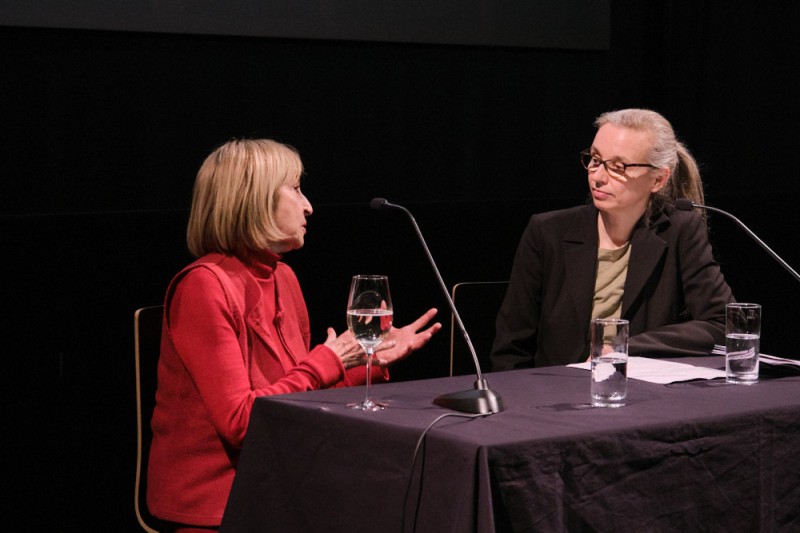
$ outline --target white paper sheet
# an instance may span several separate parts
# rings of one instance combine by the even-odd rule
[[[791,373],[800,373],[800,360],[780,357],[762,353],[759,353],[759,364],[767,366],[777,369],[782,369]],[[725,356],[725,346],[719,345],[715,345],[712,354],[721,355]]]
[[[627,374],[628,378],[636,379],[653,383],[662,384],[701,379],[707,379],[726,378],[726,372],[722,370],[700,367],[687,364],[650,358],[630,356],[628,360]],[[591,362],[566,365],[571,367],[591,370]]]

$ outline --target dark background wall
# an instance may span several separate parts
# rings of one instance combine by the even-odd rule
[[[9,471],[5,481],[14,491],[12,523],[63,531],[82,529],[137,530],[132,505],[135,429],[132,319],[135,308],[159,303],[170,277],[190,260],[183,240],[194,174],[207,153],[232,136],[267,136],[295,145],[308,168],[303,188],[315,207],[305,248],[286,257],[302,281],[317,341],[328,325],[344,329],[344,307],[351,274],[379,271],[390,275],[398,322],[405,322],[436,305],[449,328],[449,312],[410,225],[400,214],[370,211],[368,201],[378,195],[412,209],[448,284],[466,280],[507,278],[517,240],[531,213],[582,203],[586,196],[585,176],[576,154],[592,142],[594,118],[604,110],[647,106],[665,114],[703,166],[709,204],[733,212],[795,268],[800,262],[796,241],[800,104],[800,4],[747,1],[730,4],[615,1],[587,9],[592,2],[557,3],[584,35],[597,23],[592,39],[502,41],[502,23],[483,31],[452,33],[452,24],[405,41],[394,28],[383,41],[377,33],[266,36],[202,28],[146,28],[72,24],[66,13],[0,10],[2,169],[0,224],[5,266],[3,334]],[[711,216],[714,250],[738,299],[764,304],[763,352],[799,357],[793,334],[799,285],[728,219]],[[420,379],[447,375],[449,330],[393,370],[394,379]],[[128,11],[110,21],[132,20]]]

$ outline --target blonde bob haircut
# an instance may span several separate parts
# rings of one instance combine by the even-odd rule
[[[192,255],[198,257],[214,252],[240,257],[246,256],[247,252],[264,250],[288,238],[277,228],[274,217],[278,190],[284,184],[297,185],[304,169],[298,153],[294,148],[269,139],[234,139],[220,146],[207,157],[198,172],[194,186],[192,205],[187,230],[187,246]]]

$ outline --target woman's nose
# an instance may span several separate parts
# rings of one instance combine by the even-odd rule
[[[592,176],[592,181],[599,184],[603,184],[610,180],[606,170],[604,165],[600,165],[595,171]]]

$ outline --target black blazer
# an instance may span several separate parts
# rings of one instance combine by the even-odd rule
[[[589,333],[598,255],[597,209],[591,205],[532,215],[518,247],[506,295],[496,320],[496,336],[492,351],[493,370],[506,370],[518,367],[558,365],[585,361],[589,354]],[[630,321],[629,354],[654,357],[669,355],[708,355],[716,344],[724,344],[725,304],[735,300],[713,256],[705,223],[700,213],[675,210],[668,207],[648,228],[641,221],[634,229],[631,239],[631,251],[620,316]]]

